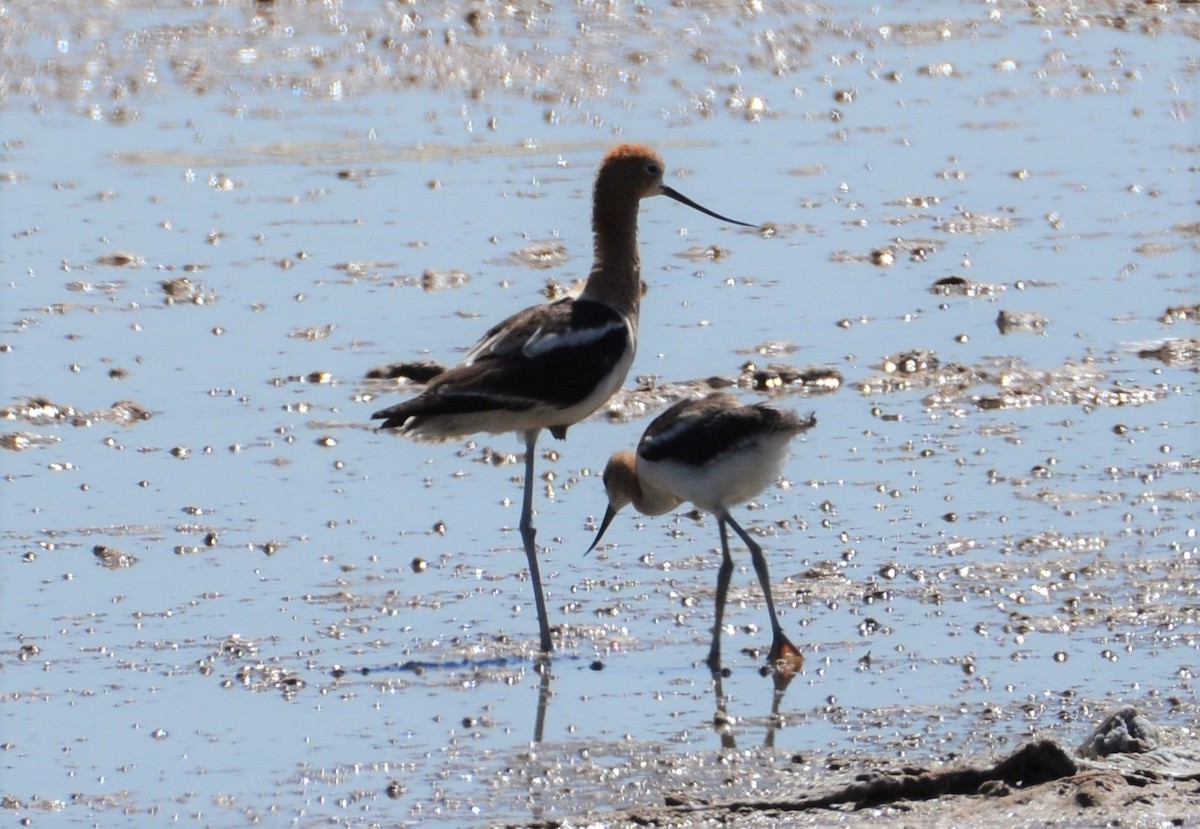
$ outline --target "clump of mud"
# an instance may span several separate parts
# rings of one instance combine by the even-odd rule
[[[1200,806],[1200,753],[1190,746],[1159,750],[1156,728],[1133,707],[1116,712],[1074,754],[1051,739],[1032,739],[992,765],[955,764],[931,768],[859,761],[828,763],[824,773],[796,778],[771,796],[718,800],[703,793],[685,792],[665,795],[662,804],[544,821],[538,825],[548,829],[596,821],[609,825],[725,825],[768,826],[785,819],[789,825],[820,826],[834,822],[842,826],[967,825],[1000,829],[1014,825],[1090,825],[1102,818],[1108,824],[1137,824],[1150,807],[1163,824],[1184,825]]]
[[[188,304],[200,306],[212,304],[216,299],[216,294],[200,284],[195,283],[189,278],[185,276],[161,281],[160,285],[163,295],[163,300],[165,305]]]
[[[78,427],[89,426],[97,422],[107,422],[127,426],[150,420],[153,416],[151,412],[136,401],[124,400],[114,402],[108,409],[85,410],[66,404],[59,404],[43,397],[34,397],[0,408],[0,421],[21,421],[36,426],[44,426],[56,424],[67,424]],[[10,441],[8,448],[27,448],[22,441]]]
[[[1159,386],[1139,386],[1111,380],[1099,362],[1090,358],[1049,369],[1036,369],[1014,357],[999,357],[974,365],[951,362],[943,363],[932,350],[903,352],[887,357],[877,367],[881,372],[858,382],[857,389],[864,395],[926,391],[925,404],[932,408],[954,408],[969,404],[984,410],[1029,408],[1035,406],[1074,406],[1089,409],[1113,406],[1143,405],[1155,402],[1168,392]]]

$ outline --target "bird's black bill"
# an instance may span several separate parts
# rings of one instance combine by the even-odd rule
[[[596,536],[592,543],[584,554],[586,557],[596,547],[615,516],[617,511],[610,505],[607,509]]]
[[[757,225],[736,220],[717,213],[702,206],[683,195],[669,186],[663,185],[661,191],[662,194],[680,203],[688,206],[714,218],[733,224],[748,227],[760,227]]]

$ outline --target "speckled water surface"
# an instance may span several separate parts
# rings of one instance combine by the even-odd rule
[[[0,459],[3,549],[1,807],[25,825],[366,825],[519,823],[700,793],[709,798],[780,790],[852,759],[994,756],[1041,732],[1075,745],[1114,706],[1133,703],[1175,734],[1195,739],[1200,575],[1197,553],[1198,186],[1196,5],[1008,2],[565,4],[306,2],[67,3],[0,5],[3,244]],[[625,394],[562,442],[542,441],[537,522],[552,622],[562,645],[546,671],[533,662],[537,631],[519,538],[520,442],[509,434],[429,446],[373,432],[368,415],[416,387],[365,375],[393,361],[454,361],[494,321],[587,275],[591,178],[605,148],[634,139],[663,152],[671,184],[702,204],[764,227],[738,230],[660,198],[644,202],[640,223],[645,296],[639,351]],[[703,385],[817,414],[818,426],[795,443],[784,481],[737,514],[766,548],[785,627],[809,662],[782,696],[758,670],[771,635],[746,553],[738,552],[720,688],[704,668],[719,553],[712,518],[620,516],[597,554],[582,557],[605,501],[597,471],[672,398]]]

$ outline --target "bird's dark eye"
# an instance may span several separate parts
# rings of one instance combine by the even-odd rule
[[[654,162],[649,162],[646,167],[646,171],[652,176],[656,177],[661,174],[660,168],[658,164]]]

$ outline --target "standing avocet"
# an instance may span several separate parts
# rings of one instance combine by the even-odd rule
[[[644,198],[662,194],[727,223],[755,227],[708,210],[663,183],[664,165],[660,156],[647,146],[629,144],[618,146],[606,154],[595,181],[593,199],[594,262],[581,295],[522,310],[490,329],[460,364],[437,376],[420,396],[376,412],[371,418],[385,420],[380,429],[394,429],[412,437],[439,440],[483,432],[520,432],[525,438],[524,493],[520,524],[539,619],[541,651],[550,652],[552,642],[537,559],[532,511],[536,441],[541,430],[546,429],[562,440],[570,426],[599,409],[623,383],[635,354],[641,285],[637,233],[639,202]]]
[[[742,405],[731,395],[716,393],[701,399],[680,401],[650,423],[639,442],[636,452],[617,451],[608,462],[602,477],[610,503],[589,552],[596,546],[619,510],[630,502],[644,515],[661,515],[687,501],[717,517],[723,556],[718,577],[713,637],[707,663],[714,672],[720,669],[720,634],[733,563],[729,551],[727,525],[733,528],[750,550],[771,619],[773,641],[768,660],[774,666],[783,659],[786,668],[795,673],[803,663],[799,650],[784,635],[774,607],[767,564],[761,548],[733,518],[729,509],[754,497],[778,478],[792,437],[816,425],[815,415],[803,417],[762,404]]]

